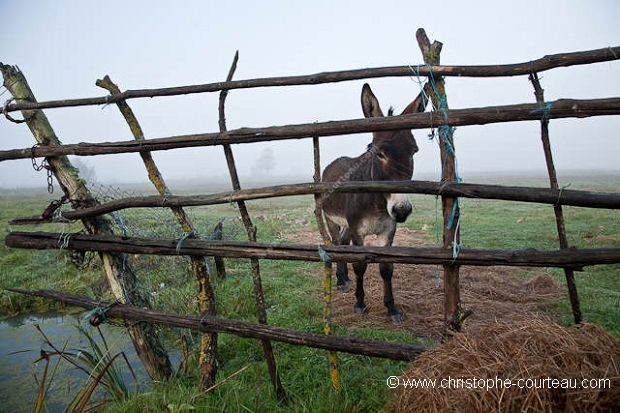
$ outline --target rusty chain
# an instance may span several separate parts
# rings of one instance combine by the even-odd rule
[[[47,186],[48,193],[52,194],[54,192],[53,183],[53,175],[52,170],[46,158],[40,163],[42,164],[37,164],[35,152],[37,147],[41,145],[38,143],[31,147],[31,158],[33,169],[38,172],[44,169],[47,171],[47,182],[48,188]]]
[[[6,119],[14,123],[20,124],[29,121],[33,119],[36,113],[36,112],[27,117],[23,119],[16,119],[9,115],[8,111],[8,107],[11,102],[16,100],[17,99],[13,97],[5,101],[3,108],[3,112]]]

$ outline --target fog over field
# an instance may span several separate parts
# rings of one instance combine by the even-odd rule
[[[4,35],[0,37],[0,62],[20,66],[39,101],[105,96],[108,92],[94,85],[96,80],[107,74],[122,90],[167,87],[224,81],[236,50],[240,55],[235,80],[296,75],[361,68],[424,64],[414,35],[418,28],[424,28],[430,40],[443,41],[442,65],[489,65],[528,62],[548,55],[618,46],[620,35],[620,4],[616,1],[523,1],[516,7],[509,2],[482,1],[471,4],[457,1],[443,2],[439,14],[413,2],[329,1],[308,2],[269,1],[240,4],[236,2],[119,2],[89,3],[69,1],[0,2],[0,12],[4,17]],[[308,123],[362,118],[359,94],[364,80],[321,85],[232,90],[226,102],[227,129]],[[500,174],[546,174],[538,121],[458,127],[454,136],[460,177],[467,181],[480,176]],[[551,120],[550,131],[554,158],[560,175],[598,171],[620,175],[618,164],[620,115],[595,118]],[[147,139],[218,131],[218,93],[130,100]],[[232,146],[243,187],[258,179],[312,179],[312,142],[307,139]],[[62,143],[128,141],[133,137],[115,105],[44,110]],[[539,74],[547,102],[563,98],[588,99],[620,96],[620,61],[550,70]],[[450,108],[457,109],[534,102],[533,88],[526,76],[503,78],[446,78],[447,97]],[[227,169],[222,149],[216,146],[155,152],[153,156],[168,181],[214,182],[227,180]],[[92,181],[107,183],[134,183],[148,180],[138,154],[73,158]],[[421,79],[413,76],[368,80],[385,110],[392,104],[398,113],[419,93]],[[34,172],[30,160],[0,161],[0,188],[46,187],[44,172]],[[436,139],[429,139],[430,129],[413,131],[421,151],[416,155],[414,179],[438,179],[441,162]],[[365,150],[370,134],[321,138],[322,165],[340,156],[357,156]],[[34,140],[26,125],[0,120],[0,150],[32,147]],[[10,92],[0,87],[2,102],[10,98]]]

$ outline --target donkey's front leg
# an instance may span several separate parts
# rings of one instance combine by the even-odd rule
[[[355,292],[356,302],[354,306],[354,312],[357,314],[365,314],[368,312],[367,307],[364,301],[365,296],[363,282],[364,276],[367,266],[367,262],[353,262],[353,267],[356,277],[356,288]]]
[[[349,228],[347,227],[342,228],[330,218],[326,216],[326,221],[332,242],[336,245],[349,245],[350,241]],[[351,281],[348,276],[347,263],[345,262],[337,262],[336,270],[337,284],[338,289],[343,292],[348,292]]]
[[[393,263],[380,263],[380,273],[384,283],[384,304],[387,308],[387,313],[390,318],[394,324],[401,324],[402,320],[401,316],[395,306],[392,289]]]
[[[345,262],[338,262],[337,265],[336,276],[337,274],[337,287],[339,291],[343,292],[348,293],[351,282],[348,276],[347,263]],[[344,227],[339,235],[338,245],[349,245],[351,240],[350,237],[349,228]]]

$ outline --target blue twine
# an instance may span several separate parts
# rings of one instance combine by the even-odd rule
[[[568,184],[560,188],[559,191],[558,198],[555,204],[555,206],[556,206],[560,205],[562,194],[564,190],[565,189],[571,186],[571,183],[568,183]]]
[[[444,124],[438,127],[440,136],[445,144],[446,149],[446,153],[443,160],[441,181],[442,180],[446,186],[445,177],[443,174],[446,168],[448,155],[452,155],[455,163],[455,178],[457,182],[462,182],[462,179],[458,173],[458,168],[457,159],[453,143],[453,138],[456,128],[450,126],[448,122],[447,103],[447,93],[440,94],[433,74],[431,65],[426,63],[429,72],[428,79],[438,100],[438,108],[433,105],[433,109],[441,112],[444,118]],[[452,229],[457,213],[459,214],[456,224],[454,239],[452,243],[453,253],[453,259],[457,258],[461,248],[461,243],[456,239],[460,225],[460,205],[459,198],[456,198],[453,207],[451,215],[446,226],[448,230]],[[418,65],[416,71],[411,65],[409,68],[416,77],[421,90],[424,95],[423,81],[421,80],[419,71],[420,65]],[[438,205],[438,196],[436,202],[436,244],[439,244]],[[436,289],[439,285],[439,276],[437,266],[436,269]],[[429,136],[432,141],[435,135],[432,127],[431,133]],[[550,108],[550,104],[548,104],[547,115]]]
[[[164,194],[163,194],[164,196],[162,200],[162,206],[164,206],[168,200],[169,197],[173,195],[169,192],[168,188],[165,188]]]
[[[69,233],[64,233],[64,231],[63,231],[60,236],[59,239],[59,244],[62,239],[62,242],[60,246],[61,251],[63,249],[67,249],[69,245],[71,237],[75,234]]]
[[[113,218],[117,223],[118,224],[120,229],[121,229],[123,239],[128,237],[128,229],[124,222],[124,221],[120,212],[121,211],[111,214]]]
[[[107,321],[106,313],[110,307],[116,304],[116,302],[109,305],[104,308],[98,306],[90,311],[84,316],[82,320],[82,325],[87,319],[90,326],[97,327],[101,324]],[[92,317],[95,315],[98,315],[98,319]]]
[[[110,95],[106,95],[105,98],[106,103],[101,107],[101,110],[105,109],[110,103],[109,100],[111,96],[112,98],[112,95],[108,94]]]
[[[532,110],[530,113],[532,114],[539,113],[543,112],[542,113],[541,121],[547,123],[549,122],[550,116],[550,111],[552,106],[552,102],[545,102],[545,104],[540,103],[540,108]]]
[[[418,85],[422,94],[424,98],[424,102],[427,102],[431,100],[429,96],[426,93],[423,86],[424,82],[425,81],[420,78],[419,69],[420,65],[418,65],[416,70],[415,71],[411,65],[409,65],[410,70],[416,75]]]
[[[332,260],[331,256],[323,249],[321,245],[319,245],[318,248],[318,252],[322,262],[331,262]]]
[[[453,259],[456,260],[460,252],[461,246],[462,246],[461,242],[457,242],[457,236],[460,224],[460,214],[459,217],[457,221],[456,228],[452,245],[453,249]]]
[[[102,323],[106,321],[107,319],[104,309],[101,308],[101,307],[97,307],[95,308],[89,312],[88,312],[84,318],[84,320],[89,319],[92,315],[97,314],[100,316],[101,320]]]
[[[449,230],[451,229],[454,222],[454,219],[458,210],[460,213],[459,202],[459,198],[456,198],[453,207],[452,211],[451,216],[447,224],[447,229]],[[457,228],[458,226],[458,221],[460,221],[460,215],[459,213],[459,218],[457,221]]]
[[[183,233],[179,239],[179,240],[176,247],[176,253],[179,254],[180,254],[181,247],[183,242],[189,237],[197,235],[197,232],[194,230],[191,231]]]

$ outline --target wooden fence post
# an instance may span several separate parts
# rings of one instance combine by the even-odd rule
[[[331,319],[332,313],[331,309],[332,295],[332,285],[333,265],[326,253],[320,256],[325,257],[324,262],[323,278],[324,284],[324,307],[323,311],[324,321],[324,331],[325,335],[331,335]],[[339,364],[338,353],[334,351],[328,351],[328,358],[330,374],[330,378],[336,394],[341,394],[342,389],[341,380],[339,372]],[[332,242],[327,232],[323,216],[321,200],[320,194],[314,194],[315,204],[315,216],[320,234],[324,244],[331,246]],[[321,171],[319,137],[313,137],[314,177],[314,183],[321,183]]]
[[[215,297],[204,256],[190,256],[191,263],[195,278],[198,292],[198,307],[200,315],[216,315]],[[202,335],[199,362],[200,384],[203,389],[211,387],[215,382],[217,370],[217,333],[204,333]],[[165,181],[153,159],[150,152],[144,151],[140,155],[147,170],[149,178],[157,190],[161,195],[171,195]],[[121,100],[116,103],[136,140],[141,141],[145,140],[141,127],[131,108],[126,102]],[[198,236],[190,219],[183,208],[173,206],[171,209],[188,238],[197,238]],[[103,79],[96,80],[96,85],[106,89],[113,95],[121,92],[117,85],[106,75]]]
[[[463,311],[460,297],[459,274],[459,265],[443,264],[444,278],[444,318],[446,331],[460,331],[463,320],[471,313]],[[453,138],[453,129],[444,118],[444,114],[440,113],[439,117],[441,124],[438,130],[439,137],[440,157],[442,164],[442,182],[454,182],[458,181],[456,172],[455,149]],[[459,229],[460,211],[458,203],[458,199],[442,195],[443,227],[443,246],[452,250],[456,256],[460,247],[460,233]],[[424,30],[420,28],[415,34],[426,65],[431,66],[436,66],[440,64],[440,53],[443,46],[441,42],[435,41],[431,44]],[[437,112],[448,111],[448,105],[443,78],[439,77],[434,78],[430,71],[429,81],[434,89],[430,97]]]
[[[283,404],[287,404],[287,396],[278,373],[272,345],[269,340],[261,340],[262,345],[269,373],[279,402]],[[261,279],[259,262],[258,258],[251,258],[251,267],[254,289],[259,324],[268,324]],[[223,147],[231,179],[232,185],[234,190],[240,190],[241,188],[232,149],[230,145],[225,143]],[[237,204],[250,242],[256,242],[256,228],[253,224],[245,203],[244,201],[238,201]],[[221,132],[226,132],[225,111],[225,99],[229,90],[222,90],[220,94],[218,111],[219,113],[219,127]],[[237,50],[227,77],[227,82],[231,81],[235,71],[239,55]]]
[[[155,380],[163,380],[168,378],[172,372],[171,364],[164,348],[160,342],[154,326],[149,323],[142,322],[129,324],[127,328],[138,355],[142,361],[150,377]],[[100,253],[103,264],[106,278],[115,297],[120,303],[130,303],[138,307],[148,307],[148,301],[136,288],[137,281],[135,275],[123,258],[122,254],[110,253]],[[48,165],[58,182],[67,198],[75,209],[93,205],[95,201],[86,186],[86,182],[79,177],[79,171],[73,167],[66,156],[61,155],[47,158]],[[61,145],[42,109],[22,111],[27,124],[39,145],[52,146]],[[17,101],[37,102],[23,74],[17,67],[0,64],[0,69],[4,78],[4,86],[9,90]],[[99,217],[81,219],[82,223],[91,234],[112,234],[112,224],[107,218]]]
[[[557,190],[559,187],[551,149],[548,126],[549,120],[547,112],[550,108],[545,104],[544,97],[544,92],[540,84],[537,73],[532,72],[529,77],[535,90],[535,96],[537,101],[540,105],[541,119],[541,137],[549,178],[551,188]],[[579,298],[574,276],[574,270],[565,267],[564,271],[572,309],[574,321],[579,325],[582,321]],[[568,244],[563,214],[562,206],[557,202],[554,206],[554,211],[560,246],[561,250],[568,248]]]

